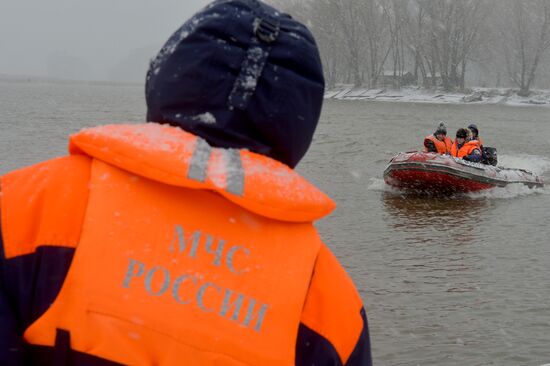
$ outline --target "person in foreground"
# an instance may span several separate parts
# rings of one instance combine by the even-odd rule
[[[350,278],[316,233],[312,222],[332,212],[334,202],[293,170],[308,149],[320,115],[324,89],[323,73],[315,41],[305,26],[257,0],[228,0],[212,3],[175,31],[151,64],[146,81],[147,119],[150,123],[109,125],[86,129],[70,137],[68,155],[1,176],[0,309],[0,365],[17,365],[372,365],[367,318],[359,295]]]
[[[471,140],[469,137],[469,133],[467,129],[461,128],[457,130],[456,139],[451,149],[451,155],[455,157],[461,158],[467,161],[476,162],[481,162],[482,158],[482,155],[478,140]]]
[[[452,146],[453,142],[451,138],[447,137],[447,130],[444,122],[440,122],[436,130],[433,134],[426,137],[424,141],[425,152],[430,152],[442,154],[449,154]]]

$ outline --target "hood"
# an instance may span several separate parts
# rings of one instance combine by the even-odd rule
[[[228,148],[244,148],[272,158],[294,168],[309,148],[320,116],[325,85],[320,57],[314,38],[306,26],[260,1],[252,0],[225,0],[214,2],[195,15],[173,34],[151,63],[146,79],[147,121],[176,126],[203,138],[212,146]]]

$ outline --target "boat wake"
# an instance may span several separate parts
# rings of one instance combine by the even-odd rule
[[[550,171],[550,158],[532,155],[522,154],[517,155],[499,155],[499,165],[508,168],[515,168],[524,169],[532,172],[538,175],[544,175]]]
[[[370,178],[370,183],[367,188],[368,190],[373,191],[390,192],[398,193],[401,191],[399,190],[386,184],[384,180],[380,178]]]
[[[550,194],[550,187],[535,188],[530,188],[522,184],[511,184],[505,187],[499,187],[477,192],[472,192],[464,194],[465,197],[476,200],[477,199],[507,199],[530,195],[535,194]]]
[[[524,154],[517,155],[499,155],[499,166],[516,169],[524,169],[532,172],[537,175],[544,176],[550,172],[550,158],[539,156]],[[512,184],[505,187],[494,188],[489,190],[469,193],[466,196],[473,199],[506,199],[535,194],[550,194],[550,185],[542,188],[537,187],[531,188],[521,184]]]

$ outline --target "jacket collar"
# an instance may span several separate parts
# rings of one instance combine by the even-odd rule
[[[87,155],[137,175],[167,184],[194,189],[203,189],[217,192],[232,202],[260,215],[279,220],[295,222],[309,222],[320,218],[330,213],[335,207],[334,202],[326,195],[287,166],[268,157],[244,150],[214,148],[202,139],[179,128],[155,123],[108,125],[85,129],[71,136],[69,144],[69,153]]]

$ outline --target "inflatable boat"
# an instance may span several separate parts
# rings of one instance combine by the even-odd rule
[[[512,169],[477,163],[469,162],[459,158],[434,153],[416,152],[400,153],[392,158],[384,172],[384,180],[388,185],[405,190],[440,193],[459,193],[474,192],[499,187],[504,187],[510,184],[523,184],[531,188],[544,186],[543,178],[523,169]]]

